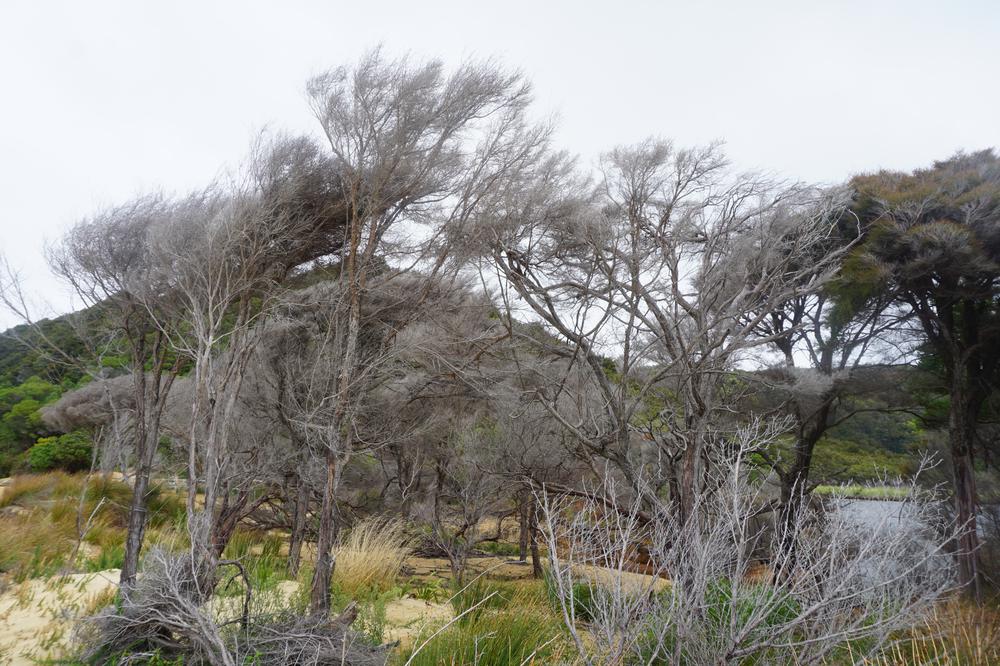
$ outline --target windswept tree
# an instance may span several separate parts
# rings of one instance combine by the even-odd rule
[[[160,436],[160,422],[171,385],[178,372],[180,359],[171,353],[163,327],[166,315],[163,307],[168,296],[157,282],[157,268],[150,243],[152,231],[170,217],[172,203],[158,196],[142,196],[124,204],[107,209],[77,224],[48,253],[49,264],[54,273],[68,285],[92,314],[90,332],[98,337],[91,345],[101,354],[116,354],[125,359],[124,369],[131,377],[131,395],[124,401],[112,396],[108,382],[98,383],[104,395],[102,402],[110,408],[119,405],[125,409],[111,409],[107,413],[109,425],[130,431],[133,444],[128,458],[134,468],[132,497],[130,505],[120,583],[126,589],[134,583],[146,527],[146,503],[154,458]],[[160,300],[151,302],[143,296],[152,292],[160,293]]]
[[[803,289],[789,291],[784,299],[761,301],[758,309],[746,312],[742,320],[755,323],[751,334],[768,341],[763,351],[778,361],[762,374],[770,399],[757,394],[745,408],[760,407],[760,403],[780,402],[777,410],[791,415],[792,435],[791,449],[787,457],[761,449],[759,454],[774,471],[780,484],[779,526],[782,536],[790,537],[805,500],[817,484],[829,479],[811,480],[812,463],[816,447],[831,429],[851,418],[856,409],[853,399],[871,391],[868,364],[879,361],[889,364],[900,362],[900,349],[896,343],[902,314],[891,308],[885,299],[875,298],[857,307],[847,299],[838,299],[838,278],[830,279],[830,256],[843,260],[861,234],[860,220],[841,205],[829,208],[831,234],[797,259],[803,263],[798,268]],[[846,204],[847,192],[841,190],[830,194]],[[826,285],[818,290],[812,286],[816,282]],[[793,547],[785,540],[784,547]]]
[[[729,408],[744,389],[731,373],[753,348],[767,344],[772,338],[753,334],[764,314],[762,305],[817,291],[835,272],[835,256],[815,252],[832,232],[828,211],[839,202],[809,188],[780,186],[759,177],[731,174],[717,146],[681,151],[667,142],[651,141],[609,152],[602,163],[603,177],[593,195],[558,155],[541,167],[532,183],[485,224],[484,233],[491,234],[491,259],[501,278],[510,316],[521,311],[544,325],[544,333],[534,336],[542,349],[566,360],[567,374],[583,372],[587,383],[560,380],[538,388],[536,395],[569,432],[585,456],[614,464],[635,492],[667,493],[680,517],[689,517],[705,488],[706,469],[714,457],[726,455],[727,442],[738,420]],[[563,399],[572,385],[581,387],[578,400]],[[598,397],[583,413],[587,391]],[[559,403],[571,405],[572,414],[563,410]]]
[[[235,525],[231,515],[238,515],[250,497],[232,484],[236,457],[230,455],[237,430],[241,391],[251,357],[281,285],[296,267],[327,252],[341,237],[336,219],[342,203],[335,181],[331,181],[313,144],[303,139],[279,137],[275,141],[258,143],[246,167],[233,179],[219,183],[172,203],[167,217],[150,230],[149,244],[153,277],[139,297],[174,354],[190,366],[190,417],[183,440],[187,447],[188,475],[188,525],[201,596],[210,596],[217,562]],[[203,502],[195,501],[201,491]]]
[[[458,267],[449,261],[451,243],[462,236],[472,215],[505,181],[515,177],[534,157],[547,134],[544,128],[530,128],[523,117],[530,99],[529,86],[519,74],[509,73],[491,63],[466,63],[448,74],[439,61],[419,65],[405,60],[389,61],[375,50],[352,67],[340,67],[312,79],[307,86],[312,106],[330,146],[334,175],[344,194],[344,243],[336,254],[338,286],[342,301],[334,328],[342,341],[335,347],[340,377],[331,396],[334,406],[328,429],[331,436],[349,441],[331,443],[326,454],[327,471],[311,606],[313,613],[329,612],[334,540],[333,516],[340,451],[350,449],[361,398],[353,379],[361,372],[359,347],[363,305],[371,289],[411,266],[422,265],[432,285],[442,275],[453,274]]]
[[[857,177],[851,182],[856,191],[854,210],[867,227],[865,241],[849,258],[844,271],[850,296],[859,304],[874,299],[890,299],[894,306],[913,316],[927,351],[936,358],[949,398],[948,415],[949,451],[952,465],[956,516],[963,528],[958,543],[961,582],[974,597],[982,595],[978,563],[977,496],[974,469],[975,454],[983,449],[978,431],[984,406],[1000,380],[1000,160],[990,150],[959,155],[912,173],[884,172]]]

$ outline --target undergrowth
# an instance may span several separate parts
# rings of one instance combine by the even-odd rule
[[[0,518],[0,574],[9,574],[15,582],[33,578],[45,578],[66,570],[98,571],[120,567],[124,557],[124,541],[132,490],[127,484],[102,475],[69,474],[57,470],[49,473],[15,476],[4,489],[0,507],[8,509]],[[184,504],[181,498],[154,485],[147,496],[149,515],[148,539],[152,542],[169,542],[186,530],[178,529],[184,522]],[[76,562],[70,560],[81,531],[83,536]]]
[[[458,618],[445,628],[428,628],[396,656],[399,664],[409,663],[415,666],[445,664],[457,666],[506,666],[551,663],[568,655],[568,645],[562,625],[547,603],[543,589],[537,583],[525,584],[504,583],[478,579],[455,595],[452,600]]]

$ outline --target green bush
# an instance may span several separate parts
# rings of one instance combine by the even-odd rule
[[[92,455],[92,446],[90,438],[80,431],[57,436],[40,438],[28,451],[28,464],[33,471],[38,472],[60,469],[72,472],[87,470],[90,466]]]
[[[573,613],[577,621],[590,621],[593,617],[594,594],[595,588],[589,583],[581,581],[573,582],[572,595]],[[561,614],[562,610],[555,582],[547,570],[544,576],[545,591],[550,605],[554,612]]]
[[[746,641],[752,643],[752,637],[768,633],[771,629],[788,623],[798,615],[800,607],[792,597],[770,586],[761,584],[742,584],[735,586],[729,578],[721,578],[708,584],[700,603],[704,610],[703,638],[710,640],[727,635],[731,628],[747,626],[759,608],[768,608],[767,616],[752,629]],[[673,664],[672,657],[678,638],[668,619],[664,619],[663,624],[655,623],[650,628],[641,648],[641,663],[661,665]],[[740,663],[749,666],[765,663],[785,663],[774,650],[769,648],[765,654],[757,653],[749,655]],[[682,645],[679,664],[695,664]],[[660,593],[667,595],[674,594],[670,589]],[[670,599],[662,599],[663,604],[670,604]]]
[[[502,556],[513,556],[519,554],[519,546],[515,544],[498,541],[484,542],[480,544],[479,548],[485,552],[495,555]]]

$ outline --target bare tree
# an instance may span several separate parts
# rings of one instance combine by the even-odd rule
[[[761,302],[761,309],[745,313],[743,320],[754,323],[752,334],[770,342],[764,350],[778,353],[779,364],[762,375],[764,382],[784,401],[777,411],[787,411],[793,418],[794,441],[790,458],[786,460],[763,451],[759,452],[775,472],[781,484],[779,525],[791,526],[797,521],[796,514],[819,481],[809,481],[814,449],[830,429],[845,422],[859,412],[851,400],[872,392],[873,385],[877,385],[883,402],[906,408],[909,396],[884,400],[894,392],[882,385],[886,376],[891,376],[892,366],[912,351],[897,332],[904,318],[883,299],[874,298],[856,308],[849,298],[838,298],[838,281],[828,279],[829,263],[826,256],[843,257],[845,251],[853,247],[860,233],[859,222],[849,211],[830,209],[838,230],[798,259],[805,262],[800,275],[805,283],[826,282],[826,287],[819,291],[808,287],[797,293],[791,292],[786,299]],[[873,369],[865,365],[880,361],[882,366]],[[880,373],[873,382],[869,376]]]
[[[502,499],[500,478],[484,472],[484,455],[491,445],[491,441],[501,437],[495,422],[487,418],[481,418],[477,424],[475,417],[466,416],[458,421],[447,439],[439,446],[434,459],[435,485],[434,505],[431,523],[435,540],[448,557],[454,581],[461,586],[469,556],[486,537],[482,523],[489,514],[495,513]]]
[[[245,488],[232,488],[233,457],[231,445],[240,409],[240,396],[249,363],[281,283],[301,263],[326,250],[337,225],[330,221],[331,211],[339,210],[336,187],[331,193],[312,182],[315,170],[321,167],[308,143],[297,140],[279,140],[255,152],[241,180],[209,188],[174,204],[169,219],[157,228],[151,240],[154,265],[161,269],[154,283],[160,288],[143,293],[144,303],[175,354],[191,363],[191,413],[185,438],[188,449],[188,525],[198,560],[204,565],[197,578],[204,583],[199,594],[211,595],[215,565],[249,496]],[[200,489],[205,493],[201,505],[195,501]],[[241,478],[244,487],[251,479]]]
[[[510,386],[498,385],[494,390],[491,403],[497,414],[497,435],[486,442],[482,454],[484,470],[501,480],[506,496],[513,504],[519,520],[519,559],[525,561],[530,550],[533,576],[540,579],[543,575],[542,562],[539,551],[538,508],[536,493],[542,488],[577,488],[580,480],[588,476],[588,469],[580,463],[569,443],[569,435],[554,418],[535,401],[525,400]]]

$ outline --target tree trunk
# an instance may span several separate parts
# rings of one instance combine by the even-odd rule
[[[331,451],[327,453],[327,472],[324,488],[317,545],[317,555],[312,582],[310,601],[310,614],[324,616],[329,614],[331,605],[331,590],[333,571],[335,564],[333,548],[338,529],[338,522],[336,518],[336,492],[338,472],[338,461],[335,453]]]
[[[530,546],[532,561],[532,573],[534,578],[541,579],[543,574],[538,545],[538,526],[537,522],[538,516],[538,510],[537,503],[533,497],[530,499],[529,519],[530,541]]]
[[[983,599],[978,563],[979,540],[978,536],[977,495],[973,463],[974,441],[978,411],[978,401],[970,397],[962,384],[962,373],[957,373],[959,377],[952,387],[949,420],[949,439],[953,473],[955,510],[959,531],[956,554],[959,571],[959,582],[967,595],[978,603]]]
[[[293,513],[292,527],[289,548],[289,553],[287,566],[289,576],[293,577],[297,576],[301,560],[302,545],[304,541],[309,501],[309,490],[308,485],[299,475]]]
[[[802,508],[808,495],[811,461],[816,445],[828,428],[829,418],[834,402],[833,396],[827,398],[815,413],[807,419],[799,418],[798,434],[794,449],[794,458],[791,467],[783,473],[779,471],[779,476],[781,483],[781,501],[778,519],[778,547],[775,572],[776,577],[791,574],[795,566],[795,542]]]
[[[528,515],[529,501],[529,496],[523,494],[519,499],[518,507],[519,515],[519,561],[525,562],[527,558],[529,543],[529,519]]]
[[[137,462],[127,523],[125,549],[119,583],[121,589],[128,590],[134,583],[138,569],[147,521],[146,503],[154,459],[159,441],[160,423],[163,408],[175,375],[172,370],[165,382],[161,384],[162,370],[158,367],[150,379],[155,383],[151,390],[140,365],[142,377],[136,379],[135,388],[137,404],[136,423]],[[162,356],[158,363],[163,363]]]
[[[146,498],[148,490],[151,465],[146,464],[147,457],[145,449],[138,452],[141,459],[135,475],[128,517],[125,544],[125,549],[119,583],[121,590],[128,590],[135,583],[147,519]],[[139,437],[143,440],[147,439],[144,428],[140,428],[141,432]]]
[[[143,365],[145,358],[145,337],[139,336],[132,347],[133,385],[133,395],[135,402],[135,434],[137,466],[128,516],[124,555],[119,584],[122,591],[127,591],[134,583],[138,568],[146,521],[146,498],[152,459],[148,451],[149,447],[147,423],[148,391],[147,379]]]

